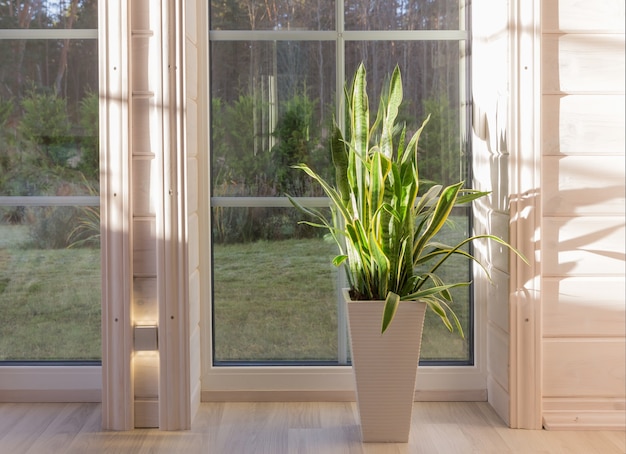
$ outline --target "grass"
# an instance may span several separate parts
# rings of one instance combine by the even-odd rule
[[[100,255],[98,249],[55,249],[47,250],[26,248],[27,232],[24,226],[0,226],[0,360],[96,360],[101,357],[100,336]]]
[[[330,260],[334,252],[334,246],[321,240],[286,240],[284,241],[214,246],[214,318],[215,358],[219,360],[335,360],[337,356],[337,319],[335,273]]]
[[[309,239],[237,244],[214,244],[214,358],[219,361],[337,360],[337,299],[336,268],[329,263],[336,252],[335,245],[320,239]],[[469,351],[468,342],[455,333],[449,333],[436,315],[427,311],[421,354],[423,360],[467,360]],[[454,307],[466,332],[469,332],[469,309],[467,289],[459,289],[454,296]],[[447,265],[442,276],[458,275],[454,279],[463,279],[466,267],[461,260]],[[464,235],[461,225],[457,230],[448,231],[448,235]]]
[[[224,361],[248,361],[307,360],[333,361],[337,360],[337,271],[329,261],[335,254],[335,246],[320,239],[290,240],[214,246],[214,330],[216,359]],[[76,360],[100,358],[100,259],[98,250],[86,248],[41,250],[28,248],[26,227],[0,225],[0,360]],[[455,333],[449,333],[434,314],[428,311],[422,348],[422,359],[462,360],[467,358],[468,344]],[[455,307],[466,329],[468,325],[467,293],[462,291],[455,296]],[[465,265],[450,264],[448,273],[458,273]]]

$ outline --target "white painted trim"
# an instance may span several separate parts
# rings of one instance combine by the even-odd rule
[[[100,161],[102,301],[102,425],[105,430],[129,430],[133,428],[133,388],[131,366],[131,355],[133,339],[130,308],[132,293],[132,248],[130,183],[129,132],[129,71],[128,67],[129,37],[128,5],[126,0],[99,2],[99,65],[100,87]]]
[[[514,0],[511,4],[511,65],[510,72],[511,100],[510,125],[512,149],[510,162],[511,228],[511,243],[526,256],[531,265],[526,265],[516,256],[511,253],[510,343],[510,370],[509,381],[510,403],[510,424],[511,428],[542,429],[541,378],[541,307],[540,284],[541,269],[540,260],[541,213],[540,196],[541,185],[540,160],[541,81],[540,74],[540,0]]]
[[[43,365],[41,366],[0,366],[0,373],[0,402],[101,402],[102,371],[100,366],[67,366]]]

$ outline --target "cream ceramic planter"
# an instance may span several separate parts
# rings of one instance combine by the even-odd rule
[[[347,292],[345,292],[352,352],[352,363],[356,382],[357,400],[360,418],[362,442],[408,442],[422,333],[426,307],[426,303],[409,301],[400,303],[396,315],[385,333],[381,335],[381,325],[384,301],[350,301]]]

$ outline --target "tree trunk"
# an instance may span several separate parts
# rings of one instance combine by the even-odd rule
[[[65,38],[61,53],[59,63],[55,80],[55,92],[57,96],[61,96],[61,85],[67,66],[67,62],[69,50],[70,40]],[[70,6],[69,15],[67,19],[66,25],[65,29],[72,29],[74,21],[76,17],[78,0],[72,0]]]

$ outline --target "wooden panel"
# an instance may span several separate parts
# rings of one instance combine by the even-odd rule
[[[200,306],[200,272],[196,269],[191,271],[190,275],[189,284],[189,315],[190,331],[194,330],[194,327],[200,324],[201,309]]]
[[[508,391],[509,385],[509,343],[508,334],[491,325],[488,328],[487,352],[488,362],[488,375],[501,386],[504,390]]]
[[[542,0],[542,25],[544,31],[562,30],[573,31],[624,31],[625,2],[621,0]]]
[[[131,28],[134,30],[146,30],[150,28],[149,22],[150,16],[150,9],[149,7],[152,0],[132,0],[129,4],[131,11],[131,17],[132,23]]]
[[[135,278],[133,281],[133,293],[132,318],[134,323],[155,324],[158,318],[157,293],[157,278]]]
[[[624,181],[626,176],[624,156],[572,156],[568,157],[544,157],[542,164],[542,176],[543,214],[547,216],[563,215],[567,216],[584,215],[616,215],[625,213]]]
[[[626,400],[622,398],[546,398],[543,403],[544,427],[549,430],[618,430],[623,433],[626,428]]]
[[[626,359],[624,353],[626,345],[624,340],[598,339],[567,339],[563,340],[545,339],[543,353],[543,397],[624,397],[626,393],[624,386],[625,380]]]
[[[155,428],[159,427],[159,404],[158,399],[143,399],[141,400],[136,400],[134,404],[134,409],[135,415],[134,422],[135,428]]]
[[[195,329],[190,330],[190,369],[189,374],[192,393],[195,386],[200,386],[201,370],[201,355],[200,332],[200,327],[196,325]]]
[[[188,158],[187,161],[187,213],[196,213],[198,210],[198,192],[199,188],[198,183],[198,160],[194,158]],[[192,245],[196,245],[198,243],[191,243]]]
[[[157,262],[156,245],[156,223],[154,219],[135,219],[133,225],[133,262],[134,274],[141,277],[150,276],[156,276],[156,266]]]
[[[158,377],[159,361],[157,352],[135,352],[133,358],[134,380],[134,394],[136,399],[150,398],[154,398],[158,397]]]
[[[626,412],[626,400],[624,397],[594,398],[579,397],[575,398],[555,398],[544,398],[544,411],[591,411],[595,410],[606,411],[617,411]]]
[[[626,412],[618,410],[601,410],[593,409],[586,411],[556,411],[544,412],[544,428],[547,430],[593,430],[597,431],[616,430],[624,431],[626,427]]]
[[[133,203],[134,216],[151,216],[155,215],[155,192],[153,186],[156,178],[155,169],[155,163],[153,157],[142,157],[133,159],[132,171],[133,175],[133,189],[132,193]]]
[[[507,425],[509,425],[510,413],[510,396],[507,389],[506,391],[500,384],[496,382],[489,376],[487,387],[488,401],[490,405]]]
[[[187,151],[187,158],[197,158],[199,150],[198,144],[200,131],[203,131],[207,127],[198,123],[198,104],[193,100],[187,98],[186,111],[186,129]]]
[[[132,100],[131,119],[131,147],[133,155],[150,155],[154,152],[150,138],[151,99],[149,98],[135,98]]]
[[[186,96],[190,99],[195,100],[198,96],[198,75],[199,77],[198,68],[198,49],[191,41],[185,41],[186,59],[186,70],[185,74],[186,82]]]
[[[625,146],[625,132],[623,127],[626,122],[625,107],[625,99],[623,95],[543,95],[542,100],[542,151],[543,155],[578,154],[594,155],[603,154],[616,154],[623,155]]]
[[[489,154],[479,159],[474,159],[474,163],[473,174],[475,183],[473,188],[492,192],[483,200],[488,200],[490,205],[494,210],[501,211],[508,211],[509,161],[509,155],[493,154]]]
[[[542,65],[543,87],[544,93],[567,92],[610,92],[623,93],[625,84],[625,57],[624,36],[615,34],[577,34],[575,35],[544,35],[542,45]]]
[[[482,240],[479,242],[486,244],[490,260],[494,267],[500,270],[506,271],[509,267],[509,257],[510,253],[508,248],[496,242],[487,240]],[[509,241],[509,215],[504,213],[494,211],[490,213],[488,228],[488,233],[496,236],[506,241]]]
[[[488,295],[487,313],[489,322],[498,328],[503,332],[509,332],[509,322],[510,310],[508,296],[509,298],[509,275],[494,268],[491,272],[492,283],[486,283],[486,288]]]
[[[542,255],[544,267],[543,272],[544,276],[592,275],[624,275],[624,265],[625,249],[624,242],[625,234],[624,217],[605,217],[563,218],[544,218],[544,225]]]
[[[624,303],[624,297],[626,290],[624,278],[603,278],[583,278],[545,279],[543,285],[543,315],[544,325],[543,330],[544,336],[550,337],[597,336],[626,336],[626,309]]]
[[[492,168],[497,174],[492,173],[492,180],[493,192],[491,196],[494,210],[508,213],[509,209],[509,187],[510,183],[509,178],[509,157],[508,153],[503,155],[498,155],[493,158],[495,162]]]
[[[131,44],[131,50],[132,54],[131,58],[132,62],[132,70],[131,74],[132,80],[132,87],[133,93],[146,93],[157,88],[150,86],[149,67],[149,60],[151,57],[150,53],[151,49],[150,36],[140,35],[139,36],[135,35],[132,39]]]
[[[189,216],[188,223],[188,243],[190,246],[188,252],[188,265],[190,270],[193,270],[199,267],[199,263],[200,259],[199,254],[200,250],[199,245],[199,220],[198,215],[194,214]]]
[[[184,13],[186,38],[194,43],[198,41],[197,32],[197,23],[199,19],[197,12],[196,0],[185,1],[185,9]]]

